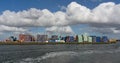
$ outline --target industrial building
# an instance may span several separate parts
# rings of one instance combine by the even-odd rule
[[[23,42],[72,42],[85,43],[99,43],[104,42],[102,43],[112,42],[116,42],[116,39],[110,39],[106,36],[89,36],[85,34],[81,35],[71,36],[63,36],[53,35],[49,36],[45,34],[38,34],[35,36],[28,34],[19,34],[19,37],[18,41]],[[13,36],[12,35],[9,39],[8,41],[7,39],[7,42],[12,41],[17,41],[17,38]]]
[[[48,41],[48,35],[39,35],[38,33],[37,38],[37,42],[44,42]]]
[[[22,42],[28,42],[35,41],[35,40],[34,36],[33,36],[29,34],[19,34],[19,40]]]

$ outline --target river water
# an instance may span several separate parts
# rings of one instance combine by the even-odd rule
[[[80,44],[59,44],[57,45],[0,45],[0,63],[119,63],[120,61],[120,44],[94,44],[96,45],[88,44],[84,45]]]

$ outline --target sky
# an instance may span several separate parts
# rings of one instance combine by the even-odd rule
[[[0,39],[2,40],[7,38],[12,35],[17,36],[21,33],[27,33],[35,35],[38,34],[42,34],[46,33],[51,34],[71,35],[82,34],[86,33],[90,35],[101,36],[108,36],[111,38],[116,38],[120,39],[120,18],[119,19],[120,13],[120,0],[0,0]]]

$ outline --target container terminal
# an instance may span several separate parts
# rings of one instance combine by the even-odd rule
[[[35,36],[34,36],[30,34],[19,34],[18,38],[14,36],[10,36],[9,38],[5,40],[0,42],[0,44],[1,44],[5,45],[4,44],[8,45],[6,44],[10,45],[14,44],[13,45],[17,44],[15,45],[19,44],[17,45],[21,44],[25,45],[24,44],[28,45],[26,44],[30,45],[28,44],[33,45],[31,44],[35,45],[33,44],[37,45],[38,43],[38,45],[45,44],[109,44],[118,42],[120,40],[118,40],[114,38],[115,39],[111,38],[113,39],[106,37],[108,36],[90,36],[86,34],[80,35],[70,36],[66,36],[52,35],[50,36],[46,34],[38,34]]]

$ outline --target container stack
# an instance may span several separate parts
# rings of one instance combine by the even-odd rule
[[[88,42],[92,43],[93,39],[92,41],[92,37],[89,36],[88,38]]]
[[[52,35],[48,42],[59,42],[57,41],[58,39],[58,35]]]
[[[88,42],[88,37],[85,33],[83,36],[83,40],[84,42]]]
[[[92,42],[95,43],[96,41],[96,36],[89,36],[92,37]]]
[[[109,39],[109,42],[112,43],[116,43],[118,41],[115,39]]]
[[[108,42],[108,40],[107,36],[103,36],[102,38],[102,42]]]
[[[52,35],[51,38],[51,40],[58,40],[58,35]]]
[[[83,36],[81,35],[77,35],[76,38],[77,42],[81,43],[82,41],[83,43]]]
[[[74,37],[72,36],[66,36],[65,38],[65,42],[74,42]]]
[[[22,42],[29,42],[33,41],[34,37],[32,35],[24,34],[20,34],[19,36],[19,40]]]
[[[72,36],[66,36],[64,37],[56,35],[52,35],[49,39],[48,36],[49,35],[39,35],[38,33],[36,41],[39,42],[73,42],[86,43],[94,43],[107,42],[116,42],[116,40],[109,40],[107,36],[101,36],[103,37],[97,36],[89,36],[86,34],[80,35],[76,35],[76,37]],[[27,42],[34,41],[35,39],[32,35],[26,34],[20,34],[19,36],[19,40]]]
[[[25,35],[25,37],[24,41],[26,42],[30,42],[32,38],[31,37],[30,35]]]
[[[66,36],[65,38],[65,42],[69,42],[69,36]]]
[[[69,36],[69,42],[74,42],[74,37],[73,36]]]
[[[43,42],[47,41],[48,35],[37,35],[37,41],[39,42]]]
[[[96,37],[96,42],[101,42],[101,37]]]

